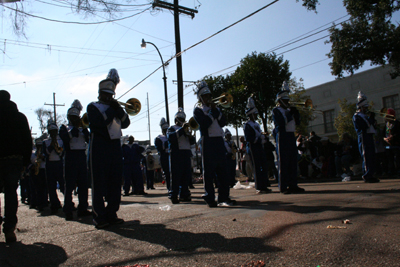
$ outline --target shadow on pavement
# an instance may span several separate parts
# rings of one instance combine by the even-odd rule
[[[21,267],[26,266],[58,266],[66,261],[68,257],[64,249],[63,248],[52,244],[40,243],[35,243],[30,245],[26,245],[20,242],[12,243],[14,244],[8,245],[2,241],[0,244],[0,266],[17,266]]]
[[[282,251],[280,247],[269,246],[265,244],[265,238],[249,237],[239,237],[231,239],[225,237],[218,233],[195,233],[175,230],[166,228],[164,224],[142,224],[138,221],[129,221],[119,227],[114,226],[104,230],[115,233],[124,237],[160,245],[166,248],[155,255],[133,258],[129,260],[121,262],[116,262],[107,265],[124,265],[134,261],[140,261],[152,259],[156,257],[162,258],[169,257],[196,255],[202,255],[228,252],[239,253],[256,253],[275,252]],[[208,250],[195,251],[199,248],[204,248]]]

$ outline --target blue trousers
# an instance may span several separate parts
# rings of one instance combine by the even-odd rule
[[[224,141],[222,137],[202,137],[202,151],[203,173],[204,185],[205,193],[203,197],[207,202],[215,201],[215,191],[213,182],[216,176],[218,183],[218,202],[223,202],[228,200],[229,196],[229,178],[227,174],[226,150],[225,148]]]
[[[360,134],[359,136],[358,134],[358,139],[359,151],[363,162],[362,165],[363,170],[363,174],[362,178],[365,180],[369,180],[369,179],[373,178],[375,171],[375,147],[373,138],[373,134]]]
[[[117,212],[119,208],[121,200],[121,186],[123,166],[122,153],[119,139],[113,140],[107,140],[100,136],[92,133],[91,136],[89,156],[90,161],[89,166],[92,178],[92,203],[93,215],[95,223],[102,223],[117,218]],[[105,206],[105,199],[107,202],[107,206]]]
[[[23,167],[22,160],[18,159],[4,159],[0,161],[0,175],[1,183],[4,187],[4,201],[5,199],[4,208],[4,217],[3,232],[13,231],[17,223],[18,196],[17,195],[18,182],[21,176]]]
[[[65,184],[64,205],[63,210],[65,213],[69,213],[73,211],[72,196],[73,191],[78,185],[78,201],[79,199],[78,211],[86,211],[88,207],[88,191],[87,174],[88,176],[87,168],[86,155],[84,150],[70,150],[66,152],[65,159]]]
[[[171,182],[170,172],[169,155],[167,154],[161,154],[160,156],[160,160],[163,173],[166,181],[168,191],[169,189],[170,191],[170,180]]]
[[[191,180],[192,175],[191,168],[191,159],[189,154],[188,156],[188,151],[172,151],[170,155],[171,171],[171,180],[169,194],[169,198],[175,198],[179,196],[181,198],[185,198],[190,196],[190,192],[188,186],[188,182],[190,178]]]
[[[40,169],[38,175],[34,175],[33,173],[31,178],[32,184],[32,190],[30,191],[34,191],[36,195],[36,205],[40,210],[48,205],[48,195],[46,181],[46,173],[45,169]]]
[[[268,172],[268,168],[266,156],[264,151],[261,145],[253,144],[249,144],[251,145],[247,147],[247,152],[250,156],[252,164],[253,170],[253,175],[255,182],[255,186],[256,190],[267,190],[269,185]]]
[[[227,161],[227,172],[229,183],[230,186],[234,186],[236,182],[236,160],[231,159],[233,158],[228,158]]]
[[[279,183],[279,187],[281,192],[285,191],[289,187],[297,187],[297,163],[298,159],[297,157],[298,153],[296,145],[296,140],[293,132],[289,132],[285,133],[277,133],[276,138],[276,149],[278,164]]]
[[[147,170],[147,167],[146,169],[146,185],[147,189],[155,188],[154,187],[154,170]]]
[[[132,163],[124,164],[123,171],[124,180],[124,184],[123,189],[125,193],[129,193],[131,186],[132,188],[132,193],[140,193],[144,191],[144,186],[142,172],[140,165],[140,162],[136,163]]]
[[[58,182],[60,189],[61,192],[64,193],[64,179],[63,174],[63,163],[60,159],[59,161],[46,161],[46,175],[48,191],[49,196],[51,205],[52,208],[56,208],[61,207],[61,204],[57,194],[57,182]]]

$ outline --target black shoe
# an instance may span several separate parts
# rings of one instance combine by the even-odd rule
[[[82,210],[84,211],[78,211],[77,214],[78,217],[82,217],[91,216],[92,214],[93,213],[87,210]]]
[[[190,190],[191,189],[195,189],[196,188],[192,185],[189,185]]]
[[[65,214],[65,219],[66,221],[70,221],[73,220],[73,216],[72,212],[69,212]]]
[[[141,192],[133,193],[135,195],[145,195],[149,194],[143,191],[139,191]]]
[[[304,189],[297,186],[293,187],[289,187],[289,189],[287,189],[291,192],[289,193],[296,193],[294,194],[298,193],[302,193],[306,191]]]
[[[58,213],[58,210],[62,207],[52,207],[50,208],[51,210],[51,214],[53,215]]]
[[[117,218],[114,218],[108,221],[108,222],[110,225],[123,224],[124,222],[124,220],[120,218],[116,217]]]
[[[260,190],[256,190],[256,194],[264,194],[272,192],[272,190],[267,188],[267,189]]]
[[[129,192],[126,192],[122,195],[125,197],[126,197],[130,195]]]
[[[284,195],[290,194],[292,194],[290,193],[292,192],[287,189],[281,191],[280,190],[281,194],[286,194]]]
[[[17,238],[16,240],[16,236],[14,230],[15,229],[8,231],[4,233],[5,235],[5,239],[7,244],[13,243],[16,242]]]
[[[95,226],[97,229],[102,229],[106,228],[110,226],[110,223],[109,223],[105,221],[98,223],[97,224],[94,220]]]
[[[170,199],[173,205],[174,204],[179,204],[180,202],[178,198],[176,197],[171,197]]]
[[[192,200],[190,196],[187,197],[179,198],[179,202],[191,202],[191,200]]]
[[[219,204],[215,201],[209,201],[211,202],[207,202],[207,205],[211,208],[217,207],[218,205]]]

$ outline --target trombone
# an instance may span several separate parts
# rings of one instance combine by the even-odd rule
[[[372,112],[377,113],[377,114],[385,119],[392,120],[396,120],[396,117],[392,115],[387,113],[387,108],[383,108],[380,110],[373,110],[369,112]]]
[[[289,100],[289,104],[294,106],[297,107],[301,107],[305,109],[314,110],[314,108],[313,103],[311,99],[307,99],[303,102],[290,102]]]
[[[135,98],[129,98],[126,103],[118,101],[117,102],[122,106],[124,106],[126,113],[131,116],[135,116],[135,115],[139,114],[139,113],[141,109],[141,104],[139,100]]]
[[[218,105],[219,105],[224,108],[228,108],[232,106],[233,102],[233,96],[231,94],[227,93],[222,93],[220,96],[213,99],[212,98],[212,102]]]
[[[198,130],[199,130],[200,126],[196,120],[195,121],[194,117],[191,117],[188,122],[184,124],[184,130],[187,135],[193,135],[193,131],[194,132]]]

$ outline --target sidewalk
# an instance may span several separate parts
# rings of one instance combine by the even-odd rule
[[[125,224],[101,230],[94,229],[91,217],[73,221],[65,221],[61,209],[57,215],[50,215],[50,210],[46,210],[41,214],[21,203],[18,213],[19,220],[17,236],[18,242],[9,246],[4,243],[4,234],[0,238],[0,267],[7,266],[132,266],[136,264],[154,266],[253,266],[249,263],[259,262],[269,266],[398,266],[400,255],[400,179],[382,179],[380,183],[368,184],[358,180],[347,182],[302,182],[301,186],[307,190],[304,194],[280,195],[276,184],[272,185],[273,193],[257,195],[254,189],[231,190],[231,197],[238,202],[237,206],[227,207],[209,208],[201,198],[203,192],[202,185],[198,184],[191,190],[193,202],[174,205],[168,200],[166,187],[160,187],[147,191],[149,195],[123,197],[118,216],[126,220]],[[344,219],[350,220],[350,224],[341,224]],[[76,196],[73,202],[78,203]]]

